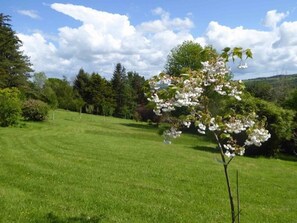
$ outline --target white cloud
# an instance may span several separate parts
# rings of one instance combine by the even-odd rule
[[[110,79],[116,63],[120,62],[129,70],[134,70],[147,77],[157,74],[164,68],[167,56],[171,49],[186,40],[193,40],[203,45],[213,45],[218,51],[227,46],[239,46],[252,49],[255,58],[249,62],[249,68],[243,72],[236,69],[232,71],[239,77],[246,78],[256,75],[275,75],[281,72],[296,73],[297,67],[297,41],[295,33],[297,33],[297,22],[282,22],[288,13],[279,13],[275,11],[267,12],[264,25],[274,28],[266,31],[245,28],[241,26],[232,28],[214,21],[210,22],[204,35],[195,37],[191,33],[191,29],[195,26],[189,17],[181,18],[171,18],[170,14],[161,8],[156,8],[153,12],[158,18],[136,25],[132,25],[128,16],[99,11],[86,7],[77,5],[56,3],[51,5],[51,8],[81,22],[81,26],[75,27],[64,26],[59,28],[57,38],[51,40],[41,33],[37,32],[30,35],[19,34],[19,38],[23,41],[23,48],[26,54],[30,57],[36,71],[43,71],[50,76],[59,76],[66,75],[70,77],[75,75],[81,67],[90,72],[98,72]]]
[[[59,28],[59,34],[55,45],[47,40],[41,33],[35,33],[31,35],[20,34],[19,36],[24,44],[24,50],[30,57],[36,71],[43,71],[51,75],[75,75],[81,67],[90,72],[96,71],[109,78],[113,72],[115,63],[121,62],[128,70],[134,70],[147,77],[159,73],[163,68],[168,54],[171,49],[177,45],[188,39],[194,39],[188,30],[193,26],[191,19],[186,18],[182,19],[178,18],[171,19],[169,14],[159,7],[155,12],[161,18],[156,20],[144,23],[134,27],[130,22],[129,17],[122,15],[99,11],[86,7],[77,5],[56,3],[51,5],[51,8],[83,23],[78,27],[70,27],[66,26]],[[157,23],[160,28],[157,32],[153,29]]]
[[[161,16],[161,19],[159,19],[152,21],[142,23],[138,28],[141,31],[145,32],[158,33],[165,30],[170,30],[178,32],[182,31],[183,32],[189,32],[191,28],[195,27],[194,26],[193,22],[187,17],[183,19],[179,18],[175,18],[171,19],[170,14],[159,7],[159,8],[154,9],[153,12],[156,16],[157,15]]]
[[[280,25],[279,30],[279,39],[272,45],[276,48],[283,47],[296,47],[297,45],[297,40],[296,36],[297,32],[297,21],[293,22],[285,22]]]
[[[40,17],[36,11],[32,10],[18,10],[17,12],[20,14],[27,16],[28,16],[33,19],[39,19]]]
[[[258,76],[267,76],[285,73],[296,73],[297,67],[297,41],[295,33],[297,33],[297,21],[295,22],[284,22],[269,31],[262,31],[251,29],[246,29],[240,26],[240,27],[231,28],[220,24],[216,22],[210,22],[205,35],[201,41],[214,46],[217,49],[222,49],[227,46],[233,47],[238,46],[251,49],[253,53],[253,59],[247,62],[250,64],[248,69],[243,71],[235,68],[233,71],[238,77],[247,78]]]
[[[49,42],[39,33],[35,33],[31,35],[18,34],[18,37],[22,40],[23,44],[23,49],[26,53],[27,56],[29,56],[30,60],[33,64],[32,68],[36,71],[46,71],[46,73],[50,73],[59,76],[59,72],[63,73],[72,67],[73,65],[70,60],[60,58],[57,56],[58,50],[53,43]]]
[[[279,22],[280,22],[286,17],[289,15],[289,12],[283,13],[278,13],[277,10],[271,10],[266,13],[266,16],[263,22],[263,25],[270,28],[275,28]]]

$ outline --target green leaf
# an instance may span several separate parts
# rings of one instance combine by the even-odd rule
[[[220,136],[221,139],[228,139],[232,136],[230,134],[226,133],[222,133]]]
[[[249,49],[247,49],[245,53],[246,54],[246,58],[253,58],[252,51]]]
[[[224,53],[228,53],[231,49],[230,47],[226,47],[222,50]]]

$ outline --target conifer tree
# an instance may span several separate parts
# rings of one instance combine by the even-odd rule
[[[30,62],[28,57],[24,55],[21,49],[22,43],[15,33],[12,29],[9,23],[11,21],[10,16],[0,13],[0,88],[13,87],[23,88],[27,84],[27,80],[30,75],[28,73],[32,71]]]

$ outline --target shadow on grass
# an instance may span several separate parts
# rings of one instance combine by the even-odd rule
[[[218,153],[220,152],[218,148],[214,148],[213,146],[195,146],[190,148],[192,148],[192,149],[205,152],[214,153]]]
[[[36,223],[57,223],[99,223],[103,220],[105,216],[101,214],[98,216],[92,216],[92,217],[82,214],[80,216],[76,217],[67,217],[65,218],[59,217],[51,212],[44,216],[44,218],[37,220]]]
[[[157,129],[157,126],[156,125],[142,124],[138,123],[140,124],[136,123],[127,123],[129,124],[125,123],[120,123],[121,125],[134,128],[143,129]]]

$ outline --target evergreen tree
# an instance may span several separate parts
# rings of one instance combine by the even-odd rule
[[[91,100],[91,104],[92,104],[94,109],[94,113],[100,115],[112,115],[115,107],[112,88],[110,83],[104,78],[102,78],[99,74],[95,73],[94,72],[91,76],[90,81],[90,86],[88,87],[90,91]]]
[[[22,43],[16,35],[16,34],[12,29],[10,23],[9,25],[10,20],[10,16],[0,13],[0,88],[10,87],[14,87],[23,88],[27,84],[27,80],[29,76],[29,74],[32,70],[30,67],[31,65],[27,56],[23,55],[23,53],[20,49]]]
[[[115,94],[115,103],[116,103],[114,115],[117,117],[127,118],[127,116],[132,115],[127,113],[129,113],[128,102],[131,98],[129,98],[129,92],[127,80],[126,69],[119,63],[118,63],[115,68],[112,79],[111,81],[113,90]]]
[[[74,87],[74,89],[86,103],[91,103],[90,93],[88,88],[90,85],[90,75],[87,73],[81,68],[78,73],[75,79],[73,89]]]
[[[142,75],[141,77],[137,72],[130,72],[132,71],[128,72],[128,81],[129,85],[131,88],[133,92],[133,98],[137,105],[142,105],[147,103],[147,100],[145,96],[143,87],[145,83],[145,79]]]

